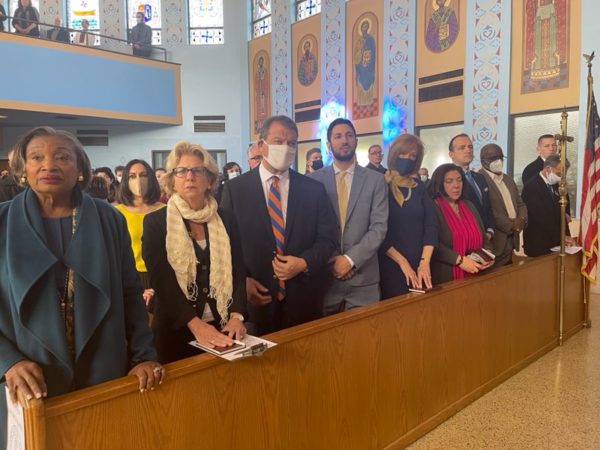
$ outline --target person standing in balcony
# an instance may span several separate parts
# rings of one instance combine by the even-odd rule
[[[95,41],[95,35],[89,32],[89,23],[87,19],[83,19],[81,22],[82,29],[76,33],[73,42],[74,44],[82,46],[93,46]]]
[[[39,37],[40,35],[38,24],[39,20],[39,13],[35,7],[31,6],[30,0],[18,0],[18,7],[13,14],[13,19],[12,24],[15,29],[17,34],[21,34],[34,37]]]
[[[2,4],[0,4],[0,32],[4,31],[4,22],[6,19],[6,13],[4,8]]]
[[[132,28],[130,37],[133,49],[133,55],[145,57],[149,57],[152,49],[152,28],[144,23],[145,17],[144,12],[138,12],[136,15],[137,24]]]

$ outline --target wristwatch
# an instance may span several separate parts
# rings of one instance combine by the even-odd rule
[[[235,312],[234,312],[230,314],[230,317],[233,318],[240,320],[243,323],[245,320],[244,316],[242,314]]]

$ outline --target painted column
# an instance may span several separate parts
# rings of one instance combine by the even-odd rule
[[[62,2],[58,0],[42,0],[40,3],[40,20],[42,23],[53,24],[56,17],[60,17],[62,19],[63,16],[62,11]],[[49,27],[41,27],[40,30],[43,37],[44,37]]]
[[[345,10],[346,0],[322,0],[321,7],[321,107],[321,143],[323,154],[327,156],[326,143],[326,130],[329,123],[339,117],[348,117],[345,108],[346,99],[345,90],[346,80],[345,76],[346,66],[345,50],[346,20]]]
[[[188,37],[184,35],[187,29],[184,23],[185,11],[184,13],[185,2],[181,0],[162,0],[162,46],[169,47],[178,47],[188,42]]]
[[[124,21],[125,14],[124,13],[125,4],[117,0],[104,0],[101,2],[100,21],[100,34],[113,37],[120,39],[126,39],[127,31],[127,25]],[[104,48],[116,50],[122,52],[128,51],[125,43],[108,39],[102,39],[102,47]]]
[[[281,115],[292,116],[292,85],[291,62],[291,25],[290,0],[273,0],[272,5],[272,36],[271,40],[272,64],[272,109],[273,115]]]
[[[598,45],[598,23],[597,18],[600,13],[600,3],[596,0],[582,0],[580,25],[581,35],[581,51],[580,59],[576,61],[580,66],[580,75],[579,84],[580,88],[579,103],[579,125],[575,124],[570,117],[568,122],[569,134],[573,134],[574,130],[578,128],[578,168],[579,172],[577,176],[578,183],[577,190],[577,198],[576,217],[580,216],[582,182],[582,173],[584,162],[584,150],[587,132],[586,125],[587,101],[588,93],[587,80],[588,70],[586,61],[582,54],[590,54],[595,50],[595,57],[592,63],[592,74],[594,81],[594,90],[596,102],[600,103],[600,58],[600,48]],[[599,286],[596,291],[600,293],[600,283],[595,286]]]
[[[414,133],[414,113],[415,109],[414,98],[415,87],[416,31],[416,0],[385,0],[384,7],[383,79],[384,102],[383,107],[383,122],[382,127],[384,148],[388,148],[389,144],[400,134],[404,132]]]
[[[465,110],[464,119],[465,132],[472,135],[475,153],[474,167],[479,166],[479,151],[485,144],[495,143],[501,146],[506,156],[508,149],[509,108],[510,91],[511,2],[507,0],[466,0],[467,20],[466,67],[464,81]]]

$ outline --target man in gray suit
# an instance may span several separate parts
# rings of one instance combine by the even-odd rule
[[[349,120],[340,118],[332,122],[327,131],[327,145],[334,158],[333,164],[309,175],[310,177],[323,183],[337,216],[340,233],[340,247],[337,254],[330,259],[330,269],[335,279],[324,301],[324,315],[332,314],[348,309],[373,303],[380,299],[379,280],[379,269],[377,252],[387,232],[388,209],[387,187],[382,174],[359,166],[356,162],[357,137],[353,124]]]
[[[504,156],[501,147],[496,144],[487,144],[481,149],[480,156],[483,168],[479,173],[483,175],[489,188],[489,198],[495,224],[495,231],[491,242],[496,259],[494,266],[499,267],[511,263],[513,250],[521,248],[520,234],[527,222],[527,208],[520,196],[516,185],[513,179],[502,172]]]

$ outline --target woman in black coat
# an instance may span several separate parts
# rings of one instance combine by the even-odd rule
[[[188,344],[193,339],[208,347],[233,345],[233,339],[242,339],[246,333],[244,323],[246,312],[245,272],[238,229],[233,216],[217,208],[217,204],[212,194],[218,175],[218,169],[212,157],[202,147],[186,142],[180,142],[174,147],[167,160],[163,184],[170,197],[167,207],[149,214],[145,217],[142,245],[142,255],[149,273],[150,283],[157,294],[154,320],[152,325],[160,361],[168,362],[199,354],[198,350]]]

